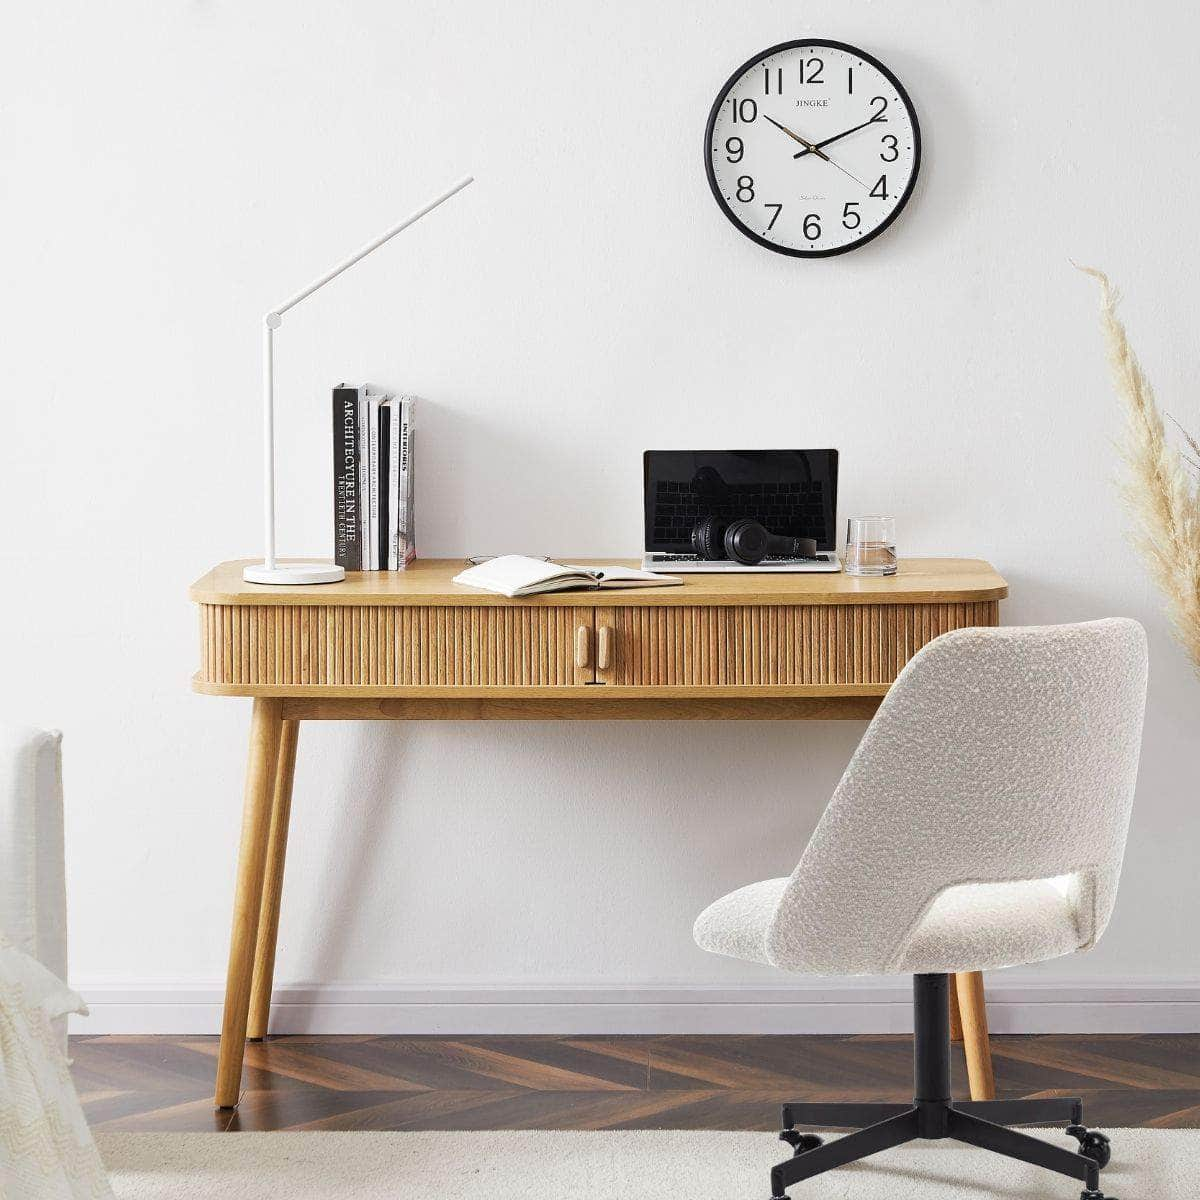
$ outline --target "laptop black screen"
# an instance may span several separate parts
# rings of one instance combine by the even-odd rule
[[[773,534],[816,538],[818,550],[835,550],[838,452],[834,449],[806,450],[648,451],[644,452],[645,549],[650,552],[690,553],[690,532],[697,520],[710,515],[722,518],[749,517],[762,523]]]

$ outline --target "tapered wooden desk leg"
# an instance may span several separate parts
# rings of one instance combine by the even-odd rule
[[[267,846],[282,723],[282,700],[271,698],[255,698],[253,707],[226,990],[216,1085],[216,1105],[221,1108],[235,1107],[238,1102],[253,965],[261,907]]]
[[[954,985],[949,990],[949,1005],[950,1039],[953,1044],[961,1043],[963,1039],[963,1032],[957,994],[957,976],[954,976]]]
[[[285,719],[282,723],[268,836],[268,842],[247,1029],[248,1039],[261,1040],[268,1035],[273,980],[298,737],[298,721]]]
[[[971,1099],[976,1100],[990,1100],[996,1097],[987,1021],[982,972],[966,972],[955,975]]]

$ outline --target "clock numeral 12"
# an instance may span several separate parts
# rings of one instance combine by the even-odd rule
[[[802,58],[799,64],[800,84],[823,84],[824,80],[820,78],[823,71],[823,60],[813,56],[806,61]]]

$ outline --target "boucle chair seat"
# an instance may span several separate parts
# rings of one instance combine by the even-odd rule
[[[709,905],[695,922],[695,939],[702,949],[791,971],[821,975],[912,974],[914,978],[914,1098],[911,1106],[892,1103],[785,1104],[782,1136],[795,1155],[771,1171],[772,1198],[782,1200],[786,1186],[915,1138],[953,1138],[1083,1180],[1083,1200],[1101,1200],[1098,1171],[1109,1161],[1108,1139],[1083,1127],[1080,1098],[956,1102],[950,1095],[948,975],[1040,962],[1091,948],[1104,932],[1115,902],[1137,772],[1147,675],[1145,633],[1135,621],[1114,619],[1065,626],[958,630],[937,638],[912,657],[886,695],[791,875],[744,886]],[[1059,1121],[1080,1144],[1077,1152],[1052,1146],[1005,1126]],[[826,1128],[866,1126],[830,1144],[796,1130],[797,1124]]]
[[[1083,948],[1071,890],[1063,881],[1036,880],[961,885],[944,890],[921,916],[904,941],[894,971],[905,974],[989,970],[1068,955]],[[719,899],[701,913],[695,924],[695,939],[701,948],[715,953],[772,966],[785,966],[771,957],[768,932],[789,881],[785,876],[748,885]]]

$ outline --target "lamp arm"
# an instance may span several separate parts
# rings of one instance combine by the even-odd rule
[[[269,325],[272,317],[276,318],[274,327],[279,327],[279,317],[395,236],[419,220],[473,182],[473,176],[466,175],[442,193],[372,240],[301,290],[268,312],[264,319]]]
[[[378,236],[304,288],[264,315],[262,379],[264,452],[264,519],[265,567],[270,571],[276,569],[275,516],[273,346],[274,331],[281,326],[283,314],[473,182],[473,176],[466,175],[445,191]]]

